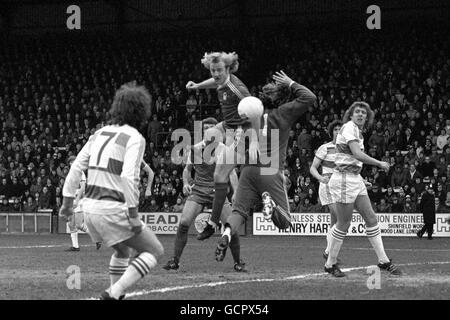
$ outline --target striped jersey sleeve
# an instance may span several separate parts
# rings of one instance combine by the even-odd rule
[[[131,137],[128,141],[128,143],[126,147],[121,175],[123,190],[125,201],[128,207],[138,207],[139,201],[139,188],[138,190],[140,175],[140,169],[145,149],[145,140],[140,134]]]
[[[240,79],[233,75],[231,75],[229,79],[226,83],[226,86],[241,100],[245,97],[251,96],[250,95],[250,93],[248,89]]]
[[[93,136],[91,136],[88,141],[83,147],[77,156],[75,160],[71,166],[63,187],[63,197],[75,197],[76,193],[80,186],[80,183],[84,177],[85,182],[86,181],[86,177],[83,172],[88,169],[88,166],[90,158],[90,153],[91,145],[93,140]]]
[[[317,150],[315,154],[315,158],[316,157],[321,160],[323,161],[325,159],[327,152],[326,145],[324,144],[320,146]]]
[[[143,160],[141,163],[140,168],[141,170],[145,170],[148,166],[148,164]]]
[[[342,138],[344,138],[347,144],[352,141],[360,142],[360,137],[359,128],[352,122],[348,122],[346,126],[343,129],[341,133]]]
[[[355,174],[359,174],[362,168],[363,163],[355,158],[349,146],[349,142],[357,142],[361,150],[364,150],[364,141],[361,133],[358,127],[354,122],[350,120],[343,125],[337,137],[336,142],[336,160],[335,158],[336,169],[341,172],[346,172]]]

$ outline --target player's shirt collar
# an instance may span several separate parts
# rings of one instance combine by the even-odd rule
[[[231,77],[231,75],[229,74],[225,82],[223,82],[225,83],[217,87],[219,88],[216,89],[222,89],[227,86],[230,81]]]

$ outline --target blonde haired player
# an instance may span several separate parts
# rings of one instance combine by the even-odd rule
[[[189,81],[185,87],[189,90],[195,90],[212,88],[217,89],[218,97],[221,107],[222,114],[224,120],[215,127],[223,138],[225,134],[225,144],[224,155],[235,153],[235,146],[239,141],[243,131],[242,126],[249,120],[252,128],[260,128],[260,117],[254,117],[247,119],[240,116],[238,110],[239,102],[246,97],[250,96],[249,90],[241,80],[233,74],[237,71],[239,66],[238,55],[234,52],[229,53],[223,52],[210,52],[205,54],[201,61],[204,67],[209,70],[212,77],[200,83]],[[219,221],[223,206],[225,202],[228,190],[229,178],[231,172],[236,166],[233,160],[233,164],[224,162],[216,164],[214,175],[214,185],[215,193],[212,208],[212,212],[210,220],[202,233],[198,235],[197,239],[202,240],[209,238],[214,233]],[[250,138],[249,155],[250,159],[256,162],[259,148],[257,136],[252,134]],[[199,145],[195,147],[199,149],[205,146],[206,142],[204,141]],[[251,133],[256,132],[252,130]]]
[[[394,275],[400,275],[402,271],[386,256],[379,226],[368,195],[365,182],[360,174],[363,163],[376,166],[386,171],[389,171],[389,164],[375,159],[364,153],[364,141],[361,130],[366,126],[370,127],[374,118],[374,113],[366,102],[354,102],[345,113],[343,120],[344,124],[336,138],[336,148],[335,169],[328,183],[332,199],[336,207],[337,222],[331,229],[329,255],[324,267],[325,271],[336,277],[346,276],[336,264],[339,252],[351,222],[354,206],[365,220],[367,236],[378,257],[378,267],[387,271]]]
[[[319,195],[320,201],[323,206],[328,206],[330,213],[330,228],[327,233],[327,246],[324,252],[323,256],[327,261],[330,247],[331,229],[335,224],[337,219],[336,217],[335,208],[328,183],[335,167],[336,146],[335,145],[337,136],[342,126],[342,122],[338,120],[334,120],[328,127],[328,134],[333,140],[320,146],[317,150],[310,169],[311,175],[319,181]],[[321,167],[322,169],[322,175],[317,171]]]
[[[70,170],[65,182],[63,190],[63,204],[60,210],[60,215],[68,217],[73,215],[73,200],[83,171],[87,170],[87,185],[83,202],[83,209],[85,216],[85,222],[89,230],[89,234],[94,242],[101,242],[105,245],[114,249],[109,265],[109,270],[111,285],[100,297],[106,300],[114,300],[123,298],[127,289],[136,283],[156,266],[157,260],[164,252],[163,247],[153,232],[147,228],[140,218],[138,213],[139,195],[139,177],[146,144],[145,139],[138,131],[147,124],[150,111],[150,104],[151,98],[147,90],[134,84],[125,84],[116,92],[110,112],[112,123],[96,131],[78,154]],[[138,254],[130,262],[130,255],[133,248]]]

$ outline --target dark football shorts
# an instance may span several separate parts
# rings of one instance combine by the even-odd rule
[[[214,195],[215,192],[213,187],[201,186],[195,185],[192,189],[191,193],[189,196],[187,200],[189,200],[202,205],[210,205],[213,203]]]
[[[232,213],[242,215],[246,220],[255,204],[262,201],[262,193],[269,192],[273,201],[275,202],[276,208],[272,214],[272,220],[277,227],[284,230],[290,226],[291,217],[289,211],[289,203],[284,181],[285,177],[281,169],[274,174],[267,175],[262,173],[262,168],[255,166],[243,166],[239,180],[239,183],[234,204]]]

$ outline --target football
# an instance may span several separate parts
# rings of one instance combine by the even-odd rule
[[[243,98],[239,103],[238,106],[238,112],[241,117],[246,118],[244,117],[251,118],[257,118],[262,116],[264,111],[264,108],[262,103],[261,100],[255,97],[251,96]]]

